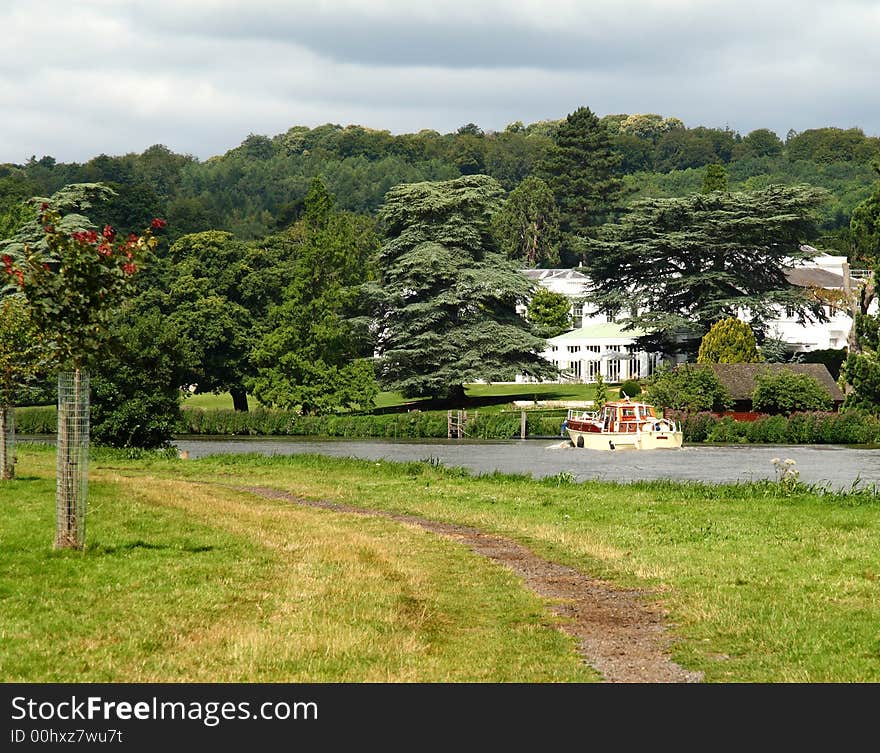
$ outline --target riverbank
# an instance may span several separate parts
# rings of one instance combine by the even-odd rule
[[[621,589],[636,589],[640,601],[660,611],[673,641],[671,659],[710,682],[877,682],[876,626],[880,620],[879,505],[875,494],[821,494],[798,483],[773,482],[715,486],[664,481],[627,485],[596,481],[580,484],[565,475],[539,480],[500,474],[477,477],[435,462],[392,463],[303,455],[287,457],[217,456],[183,461],[149,454],[135,461],[105,450],[92,458],[89,548],[85,556],[51,552],[55,454],[49,449],[21,446],[18,482],[0,487],[10,523],[2,541],[3,630],[10,638],[0,650],[8,679],[310,681],[414,680],[575,681],[591,678],[546,602],[529,595],[519,580],[457,545],[398,521],[297,506],[240,491],[243,486],[267,488],[301,498],[372,509],[470,527],[518,542],[539,556]]]

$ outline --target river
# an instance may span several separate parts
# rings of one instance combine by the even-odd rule
[[[449,466],[461,466],[478,473],[526,473],[538,478],[569,472],[577,480],[596,479],[622,481],[641,479],[669,479],[727,483],[777,478],[773,458],[793,460],[801,482],[825,485],[835,489],[850,489],[856,481],[861,486],[880,486],[880,450],[834,445],[764,445],[686,446],[678,450],[637,451],[625,450],[601,452],[578,449],[553,440],[474,441],[460,440],[345,440],[238,437],[179,437],[174,444],[192,458],[218,453],[254,453],[273,455],[308,453],[375,460],[412,461],[431,460]]]
[[[493,441],[445,440],[323,439],[276,437],[180,436],[173,445],[193,459],[215,454],[242,454],[283,455],[313,453],[327,456],[396,461],[429,461],[466,468],[480,475],[494,472],[526,474],[539,478],[565,473],[579,481],[595,479],[627,482],[635,480],[665,479],[719,483],[731,483],[778,478],[773,461],[791,459],[801,481],[837,489],[880,486],[880,450],[840,445],[687,445],[680,449],[647,451],[621,450],[602,452],[574,448],[562,440],[515,440]],[[37,436],[18,436],[18,441],[54,442],[54,437]]]

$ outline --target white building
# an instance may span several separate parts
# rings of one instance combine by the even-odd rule
[[[653,373],[660,361],[660,354],[650,354],[636,347],[635,339],[645,334],[641,329],[624,330],[623,325],[600,313],[584,302],[590,287],[590,279],[574,269],[527,269],[522,272],[531,280],[551,291],[565,295],[571,299],[572,330],[547,340],[547,347],[541,356],[563,370],[563,380],[592,383],[600,373],[606,382],[620,382],[630,379],[645,379]],[[527,377],[517,376],[517,382],[529,381]]]
[[[785,341],[793,352],[806,352],[823,349],[838,349],[846,347],[853,322],[852,317],[844,301],[844,274],[848,272],[847,257],[821,254],[787,272],[786,277],[791,284],[801,287],[828,291],[839,295],[828,297],[840,299],[838,305],[832,305],[833,301],[824,306],[827,322],[800,323],[792,310],[780,310],[777,319],[768,323],[768,334]],[[862,280],[850,274],[851,284],[854,290]]]
[[[549,290],[566,295],[571,300],[572,330],[547,340],[547,346],[541,355],[565,372],[562,378],[567,381],[594,382],[598,373],[608,382],[619,382],[629,379],[645,379],[653,373],[662,360],[661,354],[650,354],[637,348],[634,341],[645,333],[640,330],[624,330],[621,325],[592,309],[584,301],[590,289],[590,279],[573,269],[527,269],[522,272],[530,279]],[[835,305],[826,305],[827,322],[799,322],[793,311],[780,310],[778,318],[768,322],[768,334],[785,341],[793,352],[805,352],[829,348],[838,349],[846,346],[853,319],[843,305]],[[843,295],[846,257],[821,254],[809,261],[803,262],[786,274],[792,285],[825,290]],[[851,275],[851,282],[854,290],[861,280]],[[529,381],[519,375],[516,381]]]

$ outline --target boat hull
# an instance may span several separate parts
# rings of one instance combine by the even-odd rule
[[[571,440],[575,447],[581,447],[585,449],[600,450],[635,449],[643,450],[664,449],[677,449],[682,447],[683,441],[683,432],[673,430],[642,430],[631,432],[584,431],[570,426],[567,431]]]

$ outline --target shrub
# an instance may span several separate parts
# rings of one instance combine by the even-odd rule
[[[737,421],[730,416],[720,418],[713,413],[699,412],[693,413],[672,411],[668,413],[669,417],[681,422],[686,442],[801,444],[880,444],[880,418],[864,412],[851,410],[840,413],[821,411],[796,412],[787,417],[782,415],[766,416],[753,422]]]
[[[37,407],[15,407],[15,417],[16,431],[22,435],[37,434],[54,434],[57,430],[57,410],[55,406],[41,406]]]
[[[602,373],[596,373],[595,386],[594,409],[597,411],[601,411],[605,406],[607,399],[607,389],[605,381],[601,374]]]
[[[713,372],[708,367],[683,364],[673,369],[661,369],[656,372],[648,387],[648,400],[656,407],[665,409],[684,410],[691,412],[711,410],[720,411],[730,408],[733,403],[731,397]]]
[[[696,443],[706,441],[709,434],[712,429],[719,421],[719,417],[710,412],[702,411],[695,412],[677,411],[669,411],[666,416],[681,423],[684,441]]]
[[[723,417],[708,430],[706,441],[710,442],[729,443],[743,443],[748,441],[748,427],[747,422],[740,422],[736,421],[731,417]]]
[[[778,415],[764,417],[752,422],[745,422],[745,437],[751,443],[761,443],[780,444],[786,442],[788,422],[786,417]]]
[[[833,405],[832,399],[825,388],[814,378],[805,374],[798,374],[785,369],[774,373],[767,372],[756,375],[756,387],[752,396],[754,411],[775,414],[790,414],[797,411],[813,411],[830,410]]]
[[[620,397],[634,397],[642,393],[641,385],[638,381],[632,380],[627,380],[622,383],[620,387]]]
[[[754,335],[748,324],[736,318],[731,317],[715,323],[702,339],[697,360],[697,364],[720,363],[732,364],[737,363],[756,363],[760,361]]]

